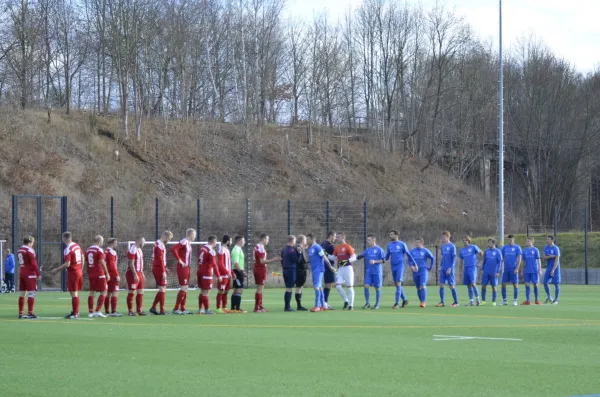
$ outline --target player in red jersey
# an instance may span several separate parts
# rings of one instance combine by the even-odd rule
[[[186,230],[186,237],[173,247],[171,251],[177,261],[177,272],[180,289],[177,295],[175,306],[173,310],[173,314],[193,314],[186,310],[186,305],[187,291],[189,286],[190,274],[190,268],[192,252],[191,242],[196,239],[196,230],[191,228]]]
[[[229,248],[231,245],[231,237],[228,235],[224,235],[222,241],[221,246],[218,252],[218,264],[219,272],[223,280],[218,283],[218,292],[216,298],[217,313],[228,313],[227,308],[228,293],[231,287],[231,282],[233,275],[231,263],[231,256]]]
[[[127,256],[128,267],[126,273],[126,277],[128,288],[127,303],[129,316],[145,316],[147,315],[142,309],[144,290],[144,275],[143,271],[144,261],[142,250],[145,244],[145,238],[140,236],[136,238],[136,239],[134,244],[129,248]],[[134,294],[136,294],[135,298],[136,302],[136,312],[133,311],[133,306]]]
[[[223,282],[223,278],[220,274],[216,261],[216,253],[214,249],[217,243],[217,237],[213,235],[208,237],[208,243],[202,247],[199,253],[198,261],[199,265],[197,274],[199,286],[201,290],[201,294],[199,296],[199,310],[198,314],[214,314],[209,308],[209,293],[212,287],[213,273],[217,276],[219,282]]]
[[[79,292],[83,287],[83,275],[82,271],[83,257],[82,251],[79,245],[72,240],[72,235],[69,231],[62,234],[62,242],[66,247],[64,251],[64,263],[60,266],[52,270],[52,273],[56,273],[66,268],[67,270],[67,288],[71,296],[72,306],[72,312],[64,317],[68,319],[75,319],[79,318],[79,311],[80,303]]]
[[[167,284],[166,250],[166,245],[173,237],[173,233],[169,231],[164,231],[162,234],[160,239],[156,241],[153,250],[153,273],[158,289],[158,291],[156,295],[152,306],[149,312],[155,315],[165,315],[164,307]],[[160,304],[160,313],[155,309],[158,304]]]
[[[254,312],[268,312],[262,305],[262,299],[264,287],[266,283],[267,273],[267,264],[280,261],[280,256],[267,261],[267,256],[266,247],[269,243],[269,236],[261,233],[259,242],[254,249],[254,259],[255,259],[253,271],[256,285],[255,304]]]
[[[88,276],[90,293],[88,297],[88,308],[89,312],[88,317],[107,317],[100,311],[107,297],[107,282],[111,279],[107,269],[104,250],[102,248],[104,241],[103,237],[99,235],[94,238],[95,244],[87,249],[85,253],[85,259],[84,261]],[[100,293],[95,311],[94,310],[94,300],[96,292]]]
[[[117,311],[120,277],[117,266],[117,254],[116,250],[117,246],[117,238],[110,238],[107,242],[107,247],[105,251],[105,259],[108,272],[110,279],[107,279],[107,287],[108,293],[105,302],[105,312],[107,316],[114,317],[121,317],[122,315]],[[109,303],[110,305],[110,311],[109,308]]]
[[[18,319],[36,319],[37,317],[34,313],[34,308],[35,296],[37,289],[37,280],[39,280],[41,276],[36,257],[34,249],[33,251],[34,238],[31,236],[25,236],[23,240],[23,245],[17,252],[17,259],[20,267],[19,274],[19,285],[20,295],[18,301],[18,308],[19,310]],[[27,302],[28,308],[28,312],[26,316],[24,313],[24,309],[25,295],[28,294]]]

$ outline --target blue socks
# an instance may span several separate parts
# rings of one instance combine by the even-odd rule
[[[421,302],[425,303],[427,298],[427,290],[428,289],[424,288],[420,290],[421,292]]]
[[[366,304],[370,304],[370,289],[365,287],[364,290],[365,302]]]
[[[319,291],[321,307],[323,308],[327,307],[325,301],[324,295],[324,291],[321,289]]]
[[[473,289],[470,287],[468,287],[468,295],[470,300],[472,301],[473,299]]]
[[[442,303],[444,303],[445,295],[445,289],[444,287],[440,287],[439,289],[440,301]]]
[[[401,286],[396,286],[395,297],[395,304],[398,305],[401,297],[402,291],[401,292],[402,288]]]
[[[519,299],[518,298],[519,292],[519,288],[517,287],[515,288],[514,289],[514,293],[513,295],[515,300]]]
[[[458,298],[456,288],[455,288],[450,291],[452,291],[452,295],[454,300],[455,301],[453,302],[458,304]]]
[[[473,290],[474,294],[477,299],[479,298],[479,291],[477,286],[475,285],[473,288]]]
[[[560,284],[555,284],[555,299],[553,300],[557,301],[558,301],[558,300],[560,293]]]
[[[547,298],[550,299],[551,299],[549,284],[548,283],[544,283],[544,288],[547,295]]]
[[[535,284],[534,289],[535,300],[539,300],[539,289],[537,285],[536,286]]]
[[[497,296],[497,290],[492,290],[492,302],[496,302]]]
[[[375,305],[378,306],[379,306],[380,302],[381,295],[381,291],[380,289],[376,289],[376,301]]]
[[[525,288],[526,288],[526,301],[530,301],[531,292],[531,288],[528,284]],[[537,292],[537,288],[536,286],[536,290]]]
[[[482,288],[482,300],[485,301],[486,301],[487,290],[486,288]]]
[[[321,301],[320,290],[315,290],[315,307],[321,307]]]
[[[405,294],[404,295],[404,290],[402,286],[400,286],[400,292],[401,290],[400,299],[401,297],[402,301],[406,301],[407,300]]]
[[[506,287],[502,287],[502,293],[501,291],[503,301],[506,301],[507,299],[507,291]]]

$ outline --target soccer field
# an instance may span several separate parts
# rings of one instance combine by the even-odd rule
[[[384,289],[382,310],[283,313],[283,290],[266,290],[264,302],[270,313],[227,314],[208,316],[160,316],[67,320],[57,318],[71,311],[67,293],[38,293],[35,311],[41,320],[17,320],[17,294],[0,295],[0,389],[3,396],[189,396],[550,396],[565,397],[600,394],[600,288],[596,286],[564,286],[559,306],[531,306],[435,308],[437,288],[429,288],[429,307],[422,309],[414,304],[414,289],[408,289],[411,303],[406,309],[392,310],[393,289]],[[304,293],[305,307],[315,299],[311,290]],[[362,288],[357,288],[356,306],[363,306]],[[144,308],[148,309],[155,292],[147,291]],[[330,304],[339,306],[340,298],[333,290]],[[120,312],[127,312],[123,293],[119,302]],[[168,306],[172,307],[176,293],[170,290]],[[197,292],[192,291],[188,302],[197,301]],[[458,290],[465,303],[466,286]],[[253,291],[245,291],[245,299],[253,299]],[[250,310],[252,302],[243,301],[243,306]],[[83,294],[82,309],[88,308]]]

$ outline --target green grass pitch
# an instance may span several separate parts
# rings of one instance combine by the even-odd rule
[[[17,294],[0,295],[0,389],[5,396],[315,396],[578,396],[600,394],[600,286],[564,286],[559,306],[531,306],[435,308],[437,288],[429,287],[429,306],[423,310],[416,305],[414,288],[407,289],[411,303],[406,309],[392,310],[393,288],[384,289],[382,309],[378,311],[357,309],[353,312],[287,313],[282,312],[283,290],[273,289],[265,291],[264,304],[271,312],[263,314],[197,316],[176,316],[66,320],[60,319],[17,320]],[[39,317],[56,318],[71,311],[67,293],[39,293],[35,311]],[[304,294],[305,307],[314,302],[314,293],[308,289]],[[339,307],[341,299],[334,289],[329,302]],[[362,288],[357,288],[356,306],[363,306]],[[146,311],[155,293],[148,290],[145,300]],[[168,291],[168,308],[172,307],[176,292]],[[125,294],[121,293],[120,312],[126,312]],[[85,292],[81,299],[84,316],[88,312]],[[190,291],[188,302],[197,302],[197,291]],[[465,303],[466,287],[459,287],[459,295]],[[508,340],[468,339],[458,337],[503,338]],[[247,290],[243,299],[253,299],[253,291]],[[245,308],[250,309],[253,302],[243,301]]]

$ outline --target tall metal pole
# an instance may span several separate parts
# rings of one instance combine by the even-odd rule
[[[499,238],[498,240],[501,246],[503,245],[504,233],[504,134],[503,99],[504,95],[503,88],[503,66],[502,27],[502,0],[499,0],[499,117],[498,140],[498,148],[499,152],[498,163],[499,172],[498,177],[498,230]]]

